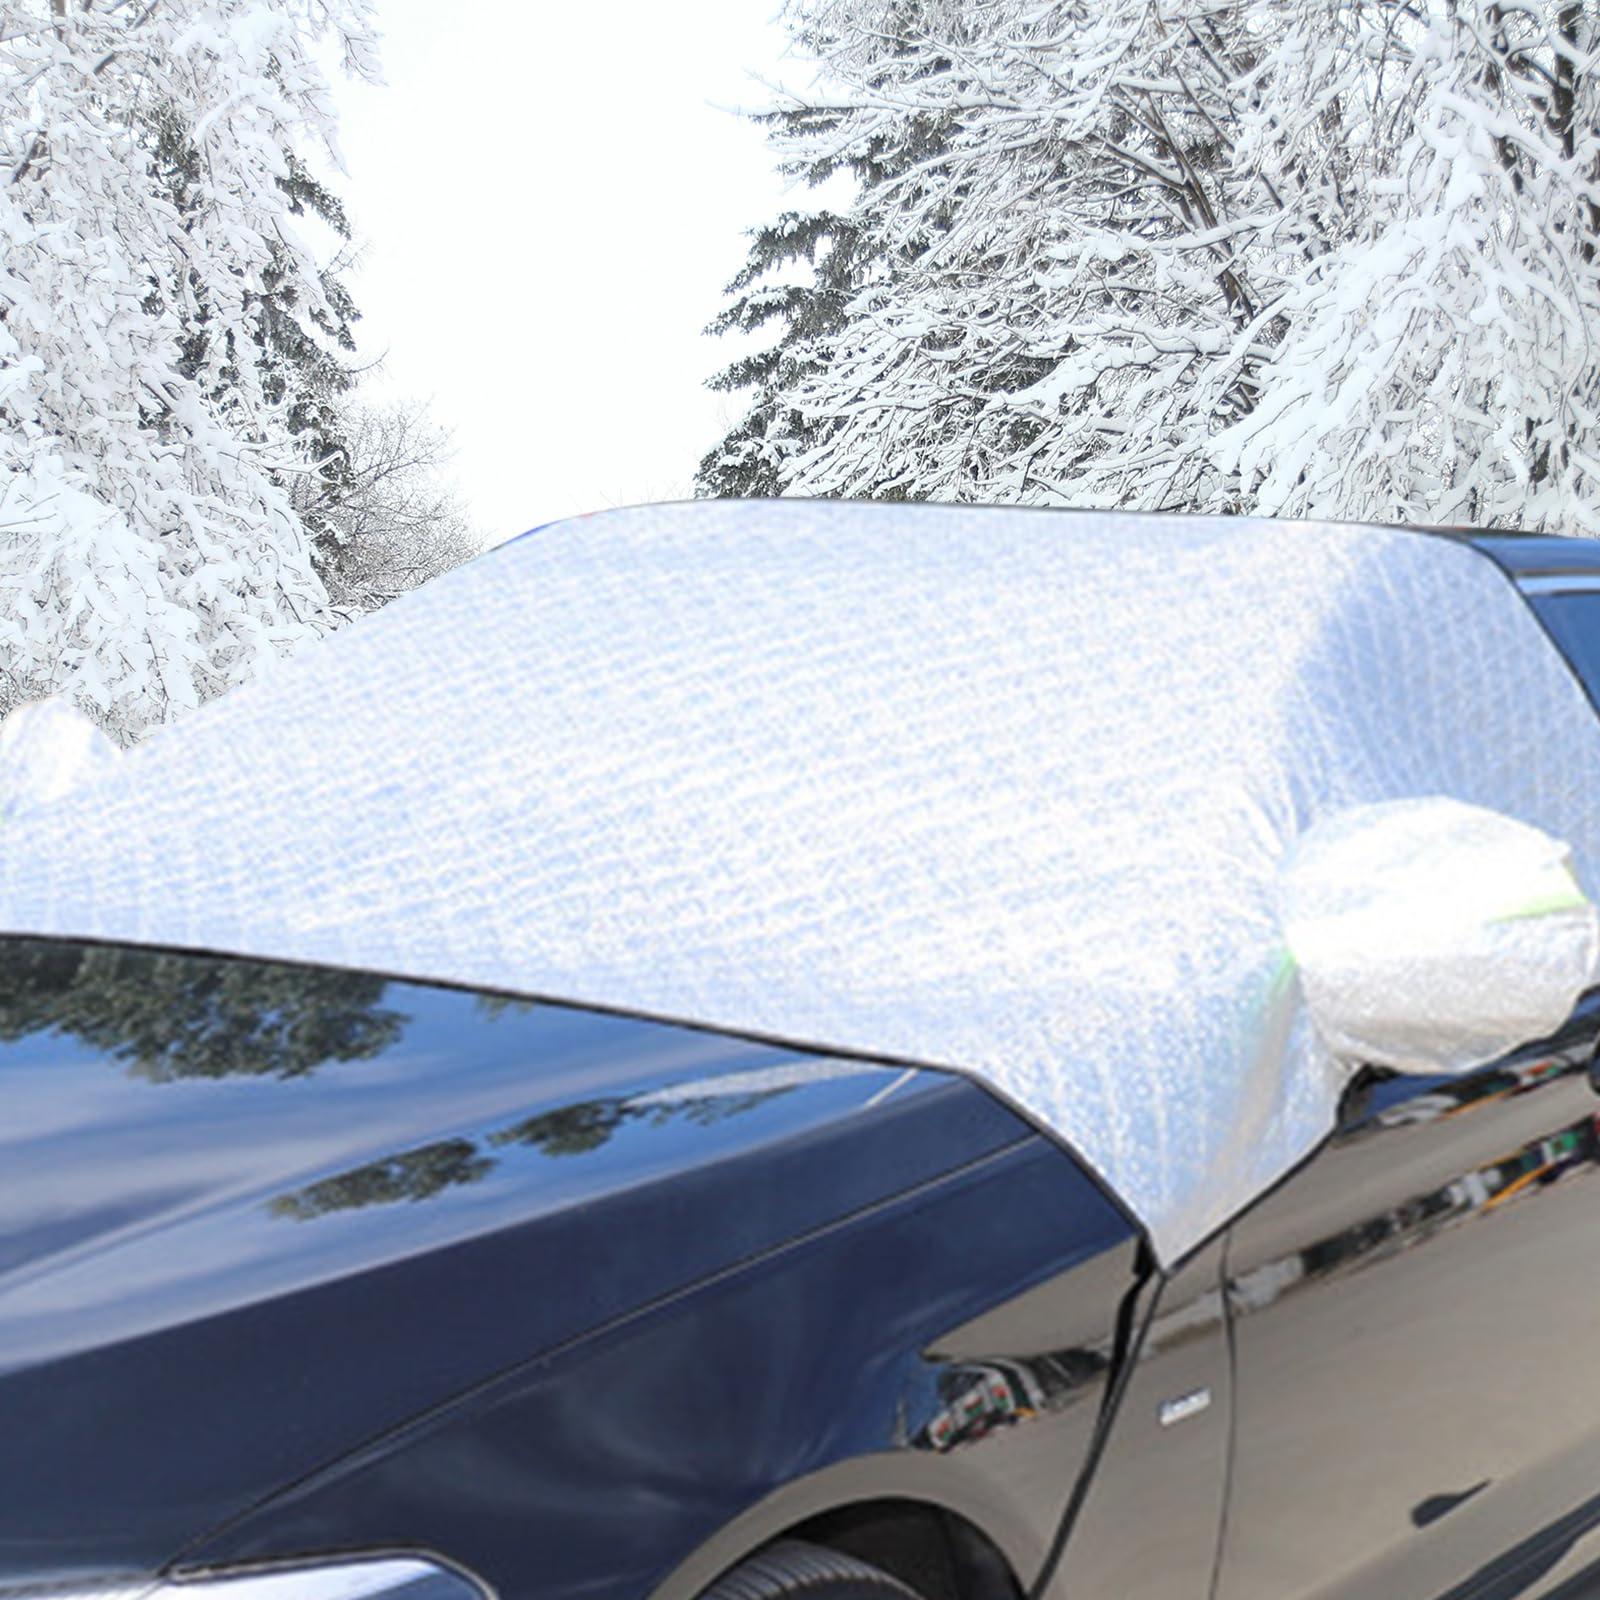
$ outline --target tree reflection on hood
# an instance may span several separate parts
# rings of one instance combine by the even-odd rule
[[[404,1013],[380,1008],[388,980],[365,974],[189,954],[40,940],[7,941],[6,958],[0,965],[0,1042],[10,1043],[44,1029],[70,1035],[154,1082],[245,1075],[291,1078],[307,1074],[323,1063],[375,1057],[398,1040],[409,1018]]]

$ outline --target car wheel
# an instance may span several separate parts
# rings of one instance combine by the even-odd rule
[[[897,1578],[865,1562],[827,1548],[794,1540],[783,1540],[763,1550],[725,1574],[701,1596],[701,1600],[923,1600],[917,1592]]]

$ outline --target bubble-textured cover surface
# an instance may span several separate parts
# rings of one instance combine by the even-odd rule
[[[158,735],[89,787],[8,825],[0,837],[0,926],[13,932],[126,940],[321,962],[601,1005],[970,1072],[1071,1144],[1149,1227],[1171,1262],[1306,1154],[1332,1125],[1342,1073],[1277,1001],[1282,945],[1273,910],[1278,865],[1303,828],[1337,807],[1441,794],[1503,811],[1569,842],[1591,897],[1600,845],[1600,731],[1580,688],[1505,576],[1476,550],[1427,535],[1313,525],[994,509],[782,501],[642,507],[559,524],[510,543],[334,636]]]

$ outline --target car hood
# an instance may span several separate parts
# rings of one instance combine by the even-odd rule
[[[0,1320],[0,1580],[150,1569],[286,1483],[486,1379],[715,1273],[1027,1135],[1024,1126],[974,1086],[956,1078],[833,1059],[669,1025],[330,970],[9,939],[0,949]]]

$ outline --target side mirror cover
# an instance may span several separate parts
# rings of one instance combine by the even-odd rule
[[[1279,918],[1313,1024],[1327,1047],[1340,1059],[1426,1074],[1466,1070],[1558,1030],[1595,977],[1600,955],[1600,916],[1577,882],[1568,845],[1506,815],[1446,798],[1433,797],[1352,808],[1322,819],[1303,834],[1284,864],[1279,883]]]

